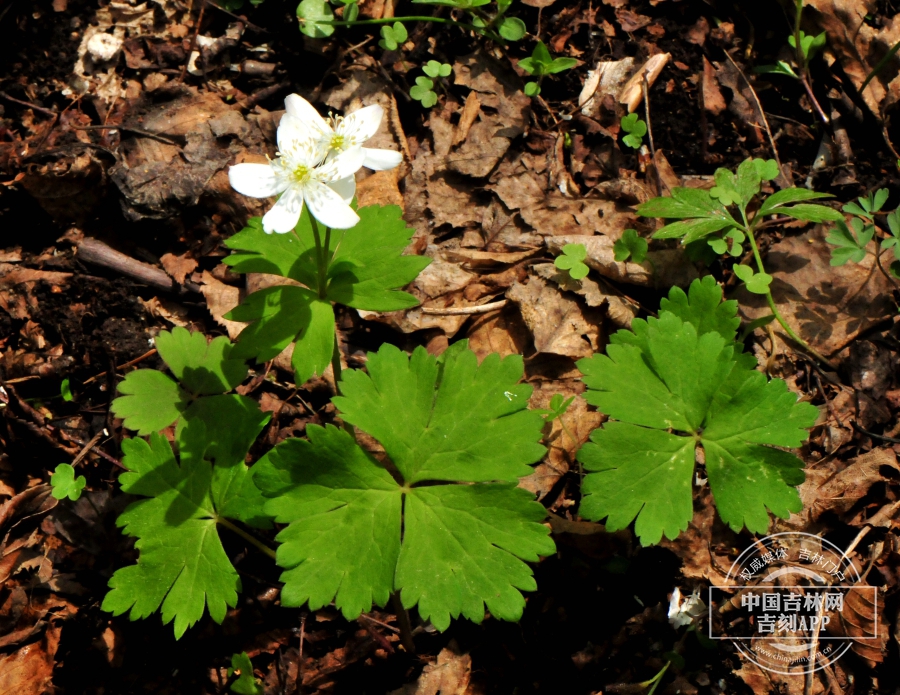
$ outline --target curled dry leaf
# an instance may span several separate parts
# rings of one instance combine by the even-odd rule
[[[602,312],[592,308],[583,306],[578,302],[565,296],[555,287],[536,276],[531,276],[526,284],[516,282],[507,293],[507,297],[518,305],[523,318],[532,335],[536,352],[564,356],[576,359],[590,356],[600,348],[602,332]]]
[[[620,328],[630,328],[632,320],[636,317],[639,310],[639,306],[621,295],[612,293],[587,276],[577,281],[572,280],[567,273],[561,271],[551,263],[543,263],[532,267],[533,272],[544,279],[554,281],[561,289],[580,295],[589,307],[600,308],[605,308],[606,315],[614,325]]]

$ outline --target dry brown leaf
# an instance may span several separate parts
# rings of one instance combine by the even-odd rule
[[[626,105],[629,113],[634,112],[643,99],[643,87],[645,80],[649,88],[653,85],[664,67],[672,57],[670,53],[661,53],[652,56],[632,75],[622,88],[618,96],[618,101]]]
[[[472,692],[469,686],[470,682],[472,666],[471,657],[467,654],[459,654],[455,641],[451,641],[449,646],[441,650],[435,663],[426,665],[417,681],[406,685],[399,689],[390,692],[389,695],[468,695]]]
[[[726,103],[719,88],[718,82],[716,78],[716,74],[710,62],[704,56],[703,61],[702,90],[703,108],[715,115],[722,113],[727,107]]]
[[[382,171],[376,171],[358,181],[356,193],[359,207],[374,205],[397,205],[403,208],[404,202],[398,186],[398,169]]]
[[[472,317],[469,329],[466,334],[469,343],[469,347],[478,357],[479,361],[483,359],[489,354],[495,352],[504,357],[515,354],[522,354],[527,346],[529,338],[528,333],[517,311],[514,306],[508,304],[500,310]]]
[[[54,659],[59,642],[61,626],[48,626],[43,636],[39,641],[28,644],[12,654],[0,657],[0,693],[15,693],[19,695],[44,695],[50,687],[55,660]]]
[[[818,520],[823,514],[829,511],[839,515],[845,514],[862,498],[867,494],[872,485],[890,479],[881,473],[884,468],[900,475],[900,466],[893,450],[888,448],[879,448],[863,454],[849,461],[843,469],[822,479],[822,469],[814,469],[808,472],[808,479],[800,487],[800,494],[805,508],[801,514],[814,521]]]
[[[605,308],[607,317],[617,326],[621,328],[630,328],[632,320],[636,317],[639,310],[639,306],[623,297],[606,291],[596,282],[589,277],[585,277],[580,280],[572,280],[567,273],[559,270],[551,263],[544,263],[532,266],[532,271],[545,280],[550,280],[557,284],[560,288],[582,296],[589,307]]]
[[[167,273],[180,284],[185,283],[185,278],[193,272],[198,267],[198,262],[187,253],[179,255],[167,253],[160,257],[160,262]]]
[[[587,257],[584,262],[590,267],[611,280],[641,286],[667,288],[673,286],[686,287],[700,275],[681,249],[666,249],[649,252],[645,261],[639,265],[630,261],[620,262],[615,260],[613,247],[615,236],[573,236],[552,236],[545,241],[550,252],[559,255],[566,244],[583,244],[587,251]]]
[[[891,297],[891,285],[874,267],[874,258],[868,255],[860,264],[852,263],[835,267],[830,265],[830,246],[823,241],[828,231],[820,225],[810,231],[786,238],[771,247],[765,260],[767,272],[773,275],[772,293],[782,315],[795,331],[821,353],[830,356],[844,349],[856,336],[896,313]],[[749,321],[771,313],[764,297],[741,290],[737,293],[741,313]],[[777,324],[773,324],[776,334],[781,334]]]
[[[208,310],[216,322],[226,330],[230,339],[235,340],[246,324],[225,319],[224,315],[236,307],[240,302],[240,289],[223,283],[207,271],[203,271],[200,282],[201,291],[207,303]]]
[[[557,482],[575,463],[577,452],[588,439],[590,433],[604,421],[605,416],[591,409],[581,396],[587,387],[580,381],[538,382],[529,401],[529,407],[533,409],[548,409],[552,395],[559,394],[565,399],[575,395],[575,399],[561,418],[554,419],[549,428],[545,427],[545,442],[548,447],[547,455],[534,469],[532,474],[520,480],[519,486],[536,494],[538,499],[543,499],[552,489]]]
[[[507,297],[518,305],[524,320],[532,335],[536,352],[554,354],[577,359],[590,356],[600,348],[602,336],[602,312],[582,305],[578,302],[565,296],[556,288],[547,284],[541,277],[531,276],[527,284],[515,283],[507,293]]]
[[[864,580],[847,591],[844,598],[844,609],[838,613],[839,620],[832,620],[829,624],[830,632],[834,631],[852,638],[852,650],[872,669],[884,661],[888,638],[888,627],[884,619],[884,594],[875,587],[867,586]]]

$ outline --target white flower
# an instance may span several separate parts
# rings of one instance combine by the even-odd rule
[[[305,200],[312,215],[323,224],[331,228],[344,229],[355,226],[360,219],[349,204],[355,193],[355,173],[363,164],[365,156],[361,146],[346,148],[337,153],[330,153],[328,145],[315,138],[293,117],[287,115],[282,118],[277,130],[278,152],[275,160],[266,164],[244,163],[229,167],[229,178],[232,188],[249,197],[263,198],[281,194],[279,200],[263,217],[264,232],[287,233],[294,229],[300,217]]]
[[[330,118],[331,123],[325,120],[310,103],[298,95],[293,94],[284,99],[287,115],[297,120],[302,127],[308,130],[313,138],[323,146],[328,148],[333,154],[338,154],[360,146],[376,134],[380,125],[384,111],[380,105],[371,105],[358,110],[344,117],[336,116]],[[402,162],[402,156],[398,151],[362,147],[365,157],[362,166],[375,170],[385,170],[394,168]]]
[[[706,612],[707,606],[700,597],[700,590],[696,589],[690,596],[683,600],[680,590],[676,585],[673,591],[670,600],[668,615],[669,622],[676,628],[689,625]]]

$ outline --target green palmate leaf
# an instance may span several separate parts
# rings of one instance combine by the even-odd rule
[[[235,353],[247,358],[252,357],[262,362],[272,359],[292,342],[297,342],[292,358],[297,384],[303,384],[313,376],[322,375],[330,363],[334,342],[334,311],[330,302],[321,300],[310,290],[293,286],[273,286],[251,294],[244,303],[227,314],[230,320],[252,322],[240,335]]]
[[[140,439],[125,440],[122,445],[125,455],[123,465],[131,471],[120,476],[123,491],[148,498],[131,504],[117,521],[127,534],[139,538],[135,546],[140,549],[139,563],[118,570],[109,581],[111,589],[103,603],[103,609],[117,615],[130,611],[131,620],[147,617],[161,607],[163,623],[174,621],[176,638],[201,618],[206,606],[216,623],[224,619],[227,608],[235,606],[240,583],[237,573],[225,553],[216,530],[216,512],[209,495],[212,467],[201,458],[192,457],[180,467],[168,443],[161,434],[152,434],[148,443]]]
[[[239,695],[264,695],[264,688],[254,677],[252,662],[246,652],[238,653],[234,654],[231,659],[231,666],[227,672],[228,678],[237,677],[230,687],[230,691]]]
[[[279,445],[254,467],[255,481],[271,499],[265,509],[288,527],[279,534],[278,562],[284,569],[284,605],[309,604],[312,609],[334,602],[350,620],[375,604],[384,605],[392,592],[400,591],[404,607],[418,605],[420,614],[442,630],[458,615],[480,622],[486,606],[496,618],[518,619],[525,604],[519,590],[534,590],[534,580],[526,563],[554,551],[542,521],[545,512],[530,493],[516,487],[516,483],[542,455],[540,414],[526,410],[532,387],[518,384],[524,370],[521,357],[488,356],[480,366],[473,352],[454,345],[439,361],[420,348],[410,357],[388,344],[368,359],[369,374],[346,370],[342,384],[343,397],[333,399],[345,419],[380,441],[397,472],[396,479],[348,434],[334,427],[307,426],[309,441],[289,440]]]
[[[816,192],[808,189],[800,188],[789,188],[778,191],[765,199],[756,216],[764,216],[782,212],[781,207],[785,205],[815,199],[819,199],[833,197],[829,194]]]
[[[430,261],[428,257],[402,255],[414,231],[406,226],[398,206],[367,206],[357,210],[361,221],[349,230],[332,230],[328,252],[329,259],[327,299],[359,309],[374,311],[391,311],[414,307],[418,302],[412,295],[396,290],[412,281]],[[305,207],[295,234],[266,235],[258,218],[251,220],[249,226],[228,240],[226,244],[237,252],[224,261],[238,273],[257,272],[276,274],[293,279],[313,290],[317,289],[317,267],[314,236],[308,211]]]
[[[56,499],[61,500],[67,497],[72,501],[77,501],[80,497],[82,491],[86,484],[86,478],[82,476],[75,477],[75,468],[69,464],[63,463],[58,465],[51,477],[50,481],[52,488],[51,494]]]
[[[838,221],[836,225],[830,232],[826,238],[826,242],[835,247],[832,251],[831,266],[845,265],[849,260],[859,264],[865,257],[868,245],[874,237],[875,230],[874,225],[866,225],[860,218],[855,218],[850,221],[849,227],[843,220]]]
[[[297,14],[300,24],[300,32],[312,38],[324,38],[333,34],[334,28],[330,23],[334,18],[333,12],[326,0],[302,0],[297,9]]]
[[[126,428],[137,430],[141,436],[164,429],[179,418],[198,397],[227,392],[239,384],[247,374],[246,363],[233,351],[234,347],[225,337],[219,337],[209,342],[201,332],[192,334],[183,328],[177,327],[170,332],[161,332],[155,340],[159,354],[179,381],[180,385],[161,372],[149,369],[136,370],[128,375],[119,385],[118,390],[122,395],[113,401],[112,410],[117,417],[123,418]]]
[[[799,447],[818,414],[810,404],[799,403],[782,380],[769,381],[753,368],[755,361],[732,342],[738,325],[734,302],[720,303],[721,291],[711,280],[694,281],[688,295],[674,291],[661,309],[659,319],[633,322],[633,332],[623,330],[613,336],[606,353],[578,362],[588,388],[585,398],[613,420],[594,432],[577,457],[591,473],[585,479],[581,515],[596,520],[606,517],[609,530],[621,529],[637,518],[635,529],[644,544],[657,543],[663,535],[671,539],[687,527],[692,515],[691,489],[697,445],[704,449],[710,485],[721,517],[735,530],[745,527],[760,534],[768,529],[768,511],[783,517],[802,507],[795,486],[803,480],[802,463],[794,454],[773,447]]]
[[[719,200],[714,199],[709,192],[697,189],[674,188],[671,198],[660,197],[652,199],[638,206],[637,211],[639,215],[647,217],[658,217],[682,220],[664,226],[653,235],[654,238],[676,238],[683,237],[686,244],[718,231],[738,225]]]
[[[641,263],[645,260],[648,249],[648,242],[637,234],[636,230],[632,229],[626,229],[620,238],[614,244],[614,256],[615,260],[620,262],[628,260],[630,258],[636,263]]]
[[[582,244],[567,244],[562,247],[563,254],[555,259],[554,263],[557,268],[568,271],[571,278],[575,280],[579,280],[587,276],[589,272],[589,267],[583,262],[587,255],[586,247]]]
[[[780,213],[796,219],[818,223],[829,221],[843,221],[843,213],[821,205],[809,204],[802,203],[792,206],[777,209]]]

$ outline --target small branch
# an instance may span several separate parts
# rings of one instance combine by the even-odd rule
[[[58,114],[51,110],[13,97],[3,91],[0,91],[0,98],[6,99],[6,100],[31,109],[49,116],[56,118]]]
[[[273,560],[276,560],[276,552],[242,529],[225,518],[220,517],[216,519],[217,523],[230,530],[255,547]]]
[[[97,443],[104,435],[108,435],[108,432],[104,429],[99,432],[88,442],[74,459],[71,464],[73,468],[77,466],[84,459]]]
[[[885,270],[881,262],[880,258],[884,250],[876,248],[875,257],[876,263],[878,268],[884,277],[888,279],[895,287],[895,288],[900,289],[900,282]]]
[[[94,452],[115,466],[123,470],[128,470],[122,463],[101,449],[94,449]],[[60,434],[66,439],[76,444],[87,447],[87,443],[82,440],[67,433],[63,430],[59,430]]]
[[[180,293],[186,289],[198,293],[201,289],[195,283],[185,282],[183,287],[179,285],[163,270],[142,262],[113,249],[97,239],[87,237],[79,244],[76,257],[87,263],[110,269],[140,282],[165,291]]]
[[[443,308],[445,309],[424,307],[420,311],[427,315],[472,315],[488,313],[505,307],[508,302],[507,298],[498,301],[476,306],[456,308]]]
[[[830,124],[830,120],[823,110],[815,96],[805,74],[801,74],[800,80],[817,114],[823,122],[826,125]]]
[[[137,364],[157,353],[157,349],[153,348],[142,355],[116,368],[117,372],[118,371],[128,368]],[[91,377],[84,381],[82,385],[86,385],[106,376],[108,372],[104,371]]]
[[[645,73],[642,80],[642,87],[645,110],[645,114],[648,138],[650,146],[651,156],[655,159],[655,148],[650,113],[648,86],[648,81]]]
[[[773,154],[773,156],[778,166],[781,176],[785,183],[790,184],[791,182],[786,178],[770,127],[760,101],[752,85],[746,75],[726,51],[725,55],[747,84],[758,110],[767,134]]]

